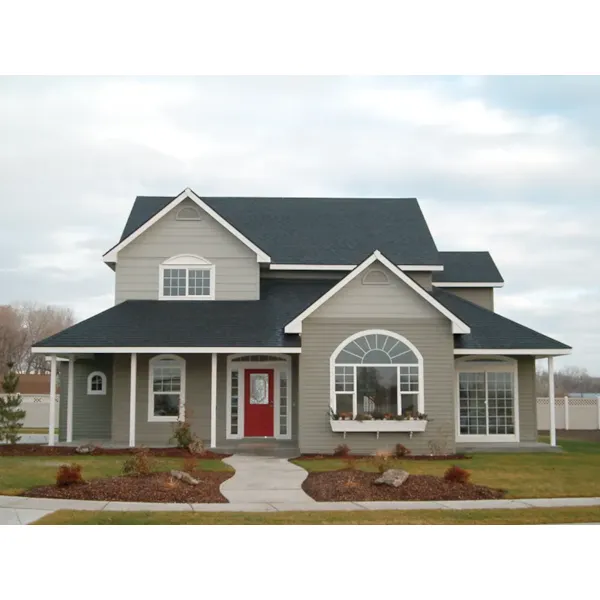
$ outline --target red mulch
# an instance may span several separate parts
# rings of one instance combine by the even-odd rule
[[[463,454],[452,454],[450,455],[408,455],[397,458],[401,460],[422,460],[426,461],[439,460],[462,460],[471,459],[471,456]],[[373,459],[374,455],[362,455],[352,454],[347,457],[341,456],[317,454],[304,454],[294,458],[294,460],[321,460],[325,459],[329,460],[333,458],[348,460],[348,458],[353,459]]]
[[[87,482],[63,486],[49,485],[29,489],[22,495],[30,497],[107,501],[149,502],[172,503],[228,503],[227,499],[219,491],[219,485],[232,476],[233,472],[214,472],[198,471],[191,474],[201,482],[195,486],[173,479],[166,472],[156,473],[140,476],[121,476],[99,479],[94,479]]]
[[[79,454],[75,451],[75,447],[55,446],[51,447],[43,444],[0,444],[0,456],[85,456],[85,454]],[[165,448],[147,448],[150,455],[156,457],[178,457],[183,458],[191,456],[189,450],[173,447]],[[95,447],[93,451],[89,454],[96,456],[108,455],[112,456],[127,455],[134,453],[136,449],[126,448],[111,448]],[[230,454],[221,454],[206,450],[202,455],[195,455],[197,458],[208,459],[214,458],[219,459],[230,456]]]
[[[505,491],[467,483],[463,484],[446,481],[440,477],[429,475],[410,475],[406,481],[398,488],[386,485],[377,485],[373,483],[381,474],[348,469],[338,471],[318,472],[310,472],[302,486],[305,492],[314,499],[318,501],[419,501],[496,499],[504,497]]]

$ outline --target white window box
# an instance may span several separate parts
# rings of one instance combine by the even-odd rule
[[[427,420],[367,420],[363,421],[349,420],[330,420],[331,428],[333,432],[340,432],[344,433],[351,432],[373,432],[378,434],[382,432],[420,432],[425,431],[427,424]]]

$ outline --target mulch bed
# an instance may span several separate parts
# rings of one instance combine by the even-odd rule
[[[318,472],[310,473],[302,485],[305,492],[314,499],[318,501],[404,501],[466,500],[495,499],[504,497],[505,491],[472,484],[462,484],[454,482],[449,482],[440,477],[429,475],[410,475],[406,481],[398,488],[386,485],[377,485],[373,483],[381,474],[348,469],[338,471]]]
[[[443,460],[462,460],[471,459],[471,456],[463,454],[453,454],[449,455],[409,455],[400,457],[396,457],[400,460],[422,460],[426,461]],[[293,459],[296,460],[307,460],[342,459],[373,459],[373,455],[360,455],[352,454],[348,456],[325,455],[319,454],[303,454]]]
[[[76,447],[56,446],[51,447],[43,444],[0,444],[0,456],[84,456],[87,454],[80,454],[75,451]],[[169,447],[165,448],[147,448],[150,455],[156,457],[168,457],[185,458],[191,455],[188,450],[174,447]],[[86,455],[101,456],[110,456],[129,455],[135,452],[136,448],[111,448],[95,447],[93,451]],[[230,454],[221,454],[212,452],[207,450],[201,455],[194,455],[198,458],[209,459],[220,459],[230,456]]]
[[[49,485],[29,489],[23,495],[29,497],[108,501],[147,502],[174,503],[228,503],[227,499],[219,491],[219,485],[232,476],[233,472],[214,472],[196,471],[191,474],[201,482],[195,486],[171,478],[168,473],[164,472],[140,476],[118,476],[109,478],[95,479],[86,482],[63,486]]]

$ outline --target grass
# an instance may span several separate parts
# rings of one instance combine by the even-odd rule
[[[543,508],[454,511],[450,510],[386,511],[358,511],[251,513],[219,513],[167,512],[59,511],[41,518],[34,524],[49,525],[151,525],[314,525],[412,525],[433,524],[444,525],[493,524],[497,525],[518,524],[536,524],[600,522],[600,507],[547,509]]]
[[[90,479],[114,476],[120,474],[123,463],[129,456],[83,456],[17,457],[0,457],[0,495],[18,495],[28,488],[51,484],[55,483],[56,472],[60,464],[75,462],[81,465],[84,479]],[[231,467],[218,459],[198,459],[198,470],[209,471],[233,471]],[[184,458],[156,458],[155,470],[182,469]]]
[[[444,461],[411,461],[396,459],[389,462],[390,468],[402,468],[412,474],[423,474],[442,475],[447,468],[455,463],[472,472],[471,480],[473,483],[506,490],[508,498],[561,497],[583,497],[600,496],[600,444],[589,442],[560,440],[565,453],[539,453],[475,454],[470,460]],[[329,458],[321,460],[296,460],[292,462],[310,471],[330,471],[345,468],[346,464],[342,459]],[[357,467],[365,471],[377,471],[374,461],[358,459]]]
[[[24,427],[19,430],[19,434],[48,434],[48,427],[37,428],[31,427]],[[58,427],[57,430],[55,431],[58,431]]]

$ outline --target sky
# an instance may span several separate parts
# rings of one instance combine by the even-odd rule
[[[114,275],[100,256],[117,242],[136,195],[175,195],[188,186],[199,195],[418,197],[439,250],[489,250],[506,282],[496,293],[496,312],[573,346],[573,355],[557,359],[557,366],[578,365],[600,376],[600,77],[319,77],[245,77],[147,78],[0,78],[0,303],[35,301],[72,307],[78,319],[86,318],[114,304]]]

